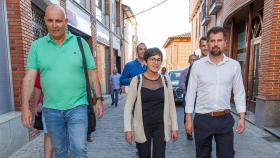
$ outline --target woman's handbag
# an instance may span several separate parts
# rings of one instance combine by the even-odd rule
[[[96,129],[96,120],[95,113],[93,107],[96,103],[96,96],[94,94],[92,98],[91,91],[90,87],[88,74],[86,66],[86,61],[83,47],[81,39],[82,38],[78,36],[77,39],[80,50],[82,54],[83,62],[84,72],[86,80],[86,84],[87,98],[89,104],[88,109],[88,132],[94,132]],[[95,99],[93,99],[94,97]]]

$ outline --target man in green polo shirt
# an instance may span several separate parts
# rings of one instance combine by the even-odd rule
[[[77,157],[82,158],[87,157],[87,152],[86,141],[88,122],[87,109],[88,101],[87,103],[86,82],[83,65],[82,55],[77,42],[77,37],[69,32],[66,32],[67,22],[64,9],[57,5],[51,5],[47,7],[44,18],[49,34],[33,42],[30,49],[28,56],[25,76],[23,80],[22,101],[22,121],[24,126],[31,129],[31,114],[29,106],[29,102],[33,89],[37,73],[40,70],[41,84],[44,96],[43,115],[44,115],[47,128],[49,134],[54,148],[56,158],[63,158],[68,157],[68,144],[70,144],[70,149],[72,153],[73,157]],[[96,110],[97,116],[101,118],[104,110],[103,107],[100,85],[96,70],[96,66],[89,47],[86,41],[82,39],[82,42],[86,59],[86,66],[88,71],[91,88],[94,88],[98,99],[96,106]]]

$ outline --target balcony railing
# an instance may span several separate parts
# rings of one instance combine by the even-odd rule
[[[210,21],[211,19],[209,15],[208,16],[207,11],[206,2],[204,1],[202,5],[201,20],[202,20],[201,23],[202,27],[203,26],[207,25]]]
[[[212,0],[210,4],[209,10],[209,14],[212,15],[214,15],[222,8],[223,4],[223,0]]]

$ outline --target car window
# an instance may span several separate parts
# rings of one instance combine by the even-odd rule
[[[172,81],[177,80],[179,80],[181,73],[181,71],[171,71],[167,74],[169,74],[170,78]]]

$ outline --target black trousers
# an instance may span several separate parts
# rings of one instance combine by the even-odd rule
[[[147,140],[147,141],[143,143],[136,143],[138,150],[139,154],[139,158],[151,158],[151,146],[153,142],[152,158],[165,158],[166,143],[164,139],[164,125],[162,124],[158,124],[160,125],[144,126],[145,135]]]
[[[234,144],[233,135],[234,137],[233,131],[234,119],[230,113],[223,116],[215,117],[213,117],[207,114],[196,114],[194,118],[194,133],[195,137],[196,153],[196,157],[199,158],[211,158],[212,146],[212,139],[214,138],[216,142],[216,154],[217,158],[234,158]]]

